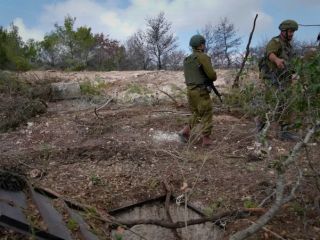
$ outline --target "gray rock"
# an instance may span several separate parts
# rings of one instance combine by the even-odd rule
[[[80,86],[79,83],[75,82],[61,82],[57,83],[53,83],[51,84],[52,90],[52,100],[58,100],[71,99],[80,98],[81,94]]]

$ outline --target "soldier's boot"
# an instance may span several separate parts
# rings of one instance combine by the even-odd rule
[[[189,141],[191,128],[190,127],[189,125],[186,125],[178,134],[181,142],[186,143]]]
[[[266,124],[265,120],[264,122],[260,117],[255,117],[254,119],[256,127],[255,128],[256,133],[259,133],[257,134],[261,133]]]
[[[281,125],[280,128],[279,135],[279,139],[282,141],[290,141],[295,142],[301,140],[299,136],[295,133],[288,130],[288,125]]]
[[[203,147],[207,147],[212,145],[212,138],[211,140],[210,135],[203,135],[202,138],[202,145]]]

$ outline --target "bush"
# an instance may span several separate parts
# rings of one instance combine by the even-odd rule
[[[17,127],[22,123],[24,123],[29,119],[35,116],[46,112],[46,105],[43,101],[43,98],[40,97],[38,91],[35,90],[35,88],[16,78],[11,74],[3,72],[0,72],[0,132],[4,132]],[[47,93],[42,95],[47,99],[48,95]]]
[[[88,81],[80,83],[80,88],[81,94],[85,95],[90,96],[100,95],[102,90],[107,87],[107,84],[105,82],[101,82],[95,83]]]

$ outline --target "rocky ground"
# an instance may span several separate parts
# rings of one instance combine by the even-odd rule
[[[196,142],[192,144],[180,144],[177,133],[189,117],[182,72],[112,72],[104,73],[96,72],[74,73],[48,72],[32,72],[22,77],[30,81],[37,81],[92,83],[102,91],[102,95],[86,95],[76,99],[68,99],[48,102],[48,111],[44,114],[28,120],[27,124],[20,126],[15,130],[0,134],[0,164],[5,167],[17,167],[27,174],[32,182],[36,185],[48,188],[75,201],[108,210],[160,195],[164,193],[162,182],[166,179],[173,187],[175,195],[183,194],[181,188],[185,182],[189,186],[191,195],[188,200],[208,214],[245,207],[256,207],[274,191],[275,183],[275,171],[266,160],[252,159],[251,156],[255,148],[255,125],[252,118],[238,111],[234,111],[224,104],[219,104],[214,96],[213,147],[204,148]],[[303,166],[304,179],[295,199],[286,205],[270,223],[251,239],[281,239],[270,232],[274,232],[284,239],[320,239],[320,219],[317,207],[319,192],[316,188],[312,166],[319,166],[317,140],[310,145],[311,162],[308,163],[304,153],[300,157],[298,165]],[[287,154],[294,144],[280,141],[272,128],[268,137],[274,157]],[[249,225],[257,217],[250,217],[246,220],[238,220],[227,223],[225,230],[225,239],[234,232]],[[222,69],[218,74],[217,86],[224,93],[233,80],[233,73]],[[293,169],[288,175],[289,183],[294,183],[296,173]],[[271,198],[262,206],[267,209],[275,198]],[[255,80],[257,74],[249,74],[248,78]],[[95,113],[94,109],[103,106],[105,102],[109,103]]]

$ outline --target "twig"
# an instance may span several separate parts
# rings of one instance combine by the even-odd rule
[[[241,155],[238,156],[234,155],[226,155],[224,154],[220,156],[227,158],[241,159],[245,159],[248,157]]]
[[[271,234],[275,237],[282,240],[287,240],[281,236],[280,235],[265,227],[262,228],[262,229],[267,232]],[[253,224],[254,224],[256,223],[248,219],[244,219],[247,221]]]
[[[260,209],[245,209],[241,210],[227,211],[222,213],[216,214],[210,217],[206,217],[197,219],[192,219],[187,221],[188,226],[200,224],[208,222],[214,222],[223,218],[232,216],[236,216],[236,218],[242,218],[246,216],[251,213],[252,214],[260,214],[264,210]],[[138,220],[115,220],[117,221],[113,223],[115,224],[121,224],[130,227],[137,225],[143,224],[148,225],[155,225],[170,229],[180,228],[184,228],[185,226],[185,221],[179,221],[172,223],[166,221],[154,219],[140,219]]]
[[[162,90],[158,87],[159,86],[155,84],[156,87],[158,91],[159,91],[167,96],[174,102],[177,107],[181,107],[183,105],[181,103],[177,102],[177,100],[169,94],[166,92]]]
[[[133,234],[137,236],[141,239],[145,240],[149,240],[148,239],[136,232],[130,229],[131,228],[122,224],[113,217],[108,214],[104,214],[103,211],[98,211],[98,213],[100,217],[95,217],[95,218],[108,223],[115,224],[122,227]]]
[[[290,200],[294,195],[295,191],[300,184],[301,172],[298,179],[289,196],[285,197],[284,196],[285,181],[284,174],[287,169],[291,164],[295,162],[296,159],[301,148],[307,143],[308,143],[311,138],[319,125],[319,122],[315,126],[308,131],[303,141],[297,143],[294,147],[290,154],[281,166],[277,168],[278,177],[276,185],[276,199],[274,203],[268,211],[263,215],[253,224],[247,228],[243,230],[239,231],[230,237],[230,240],[243,240],[247,238],[258,231],[266,225],[276,214],[283,204]]]
[[[258,19],[258,14],[256,14],[254,21],[252,30],[250,34],[248,42],[246,48],[246,53],[241,65],[240,69],[235,79],[232,87],[235,88],[239,88],[239,79],[244,67],[247,60],[248,56],[250,52],[250,46],[253,34],[255,29],[256,23],[257,17]]]
[[[170,207],[171,191],[169,185],[165,179],[163,182],[163,183],[166,190],[166,194],[165,207],[166,214],[170,222],[173,223],[173,221],[172,217],[170,213]],[[181,236],[178,234],[177,229],[172,229],[172,231],[174,235],[177,240],[181,240]]]
[[[268,200],[274,196],[275,194],[275,192],[274,192],[261,201],[261,203],[257,206],[259,207],[263,207],[263,206],[267,200]]]
[[[94,109],[94,112],[96,116],[100,119],[101,119],[98,114],[98,111],[105,107],[112,101],[113,101],[113,98],[109,98],[111,99],[108,99],[106,103],[105,103],[101,106],[97,108]]]
[[[317,170],[316,170],[311,162],[310,157],[309,151],[307,147],[307,145],[305,145],[306,156],[307,158],[308,164],[311,170],[313,171],[314,175],[312,176],[315,180],[315,184],[317,188],[317,189],[320,193],[320,184],[319,186],[320,175]]]

